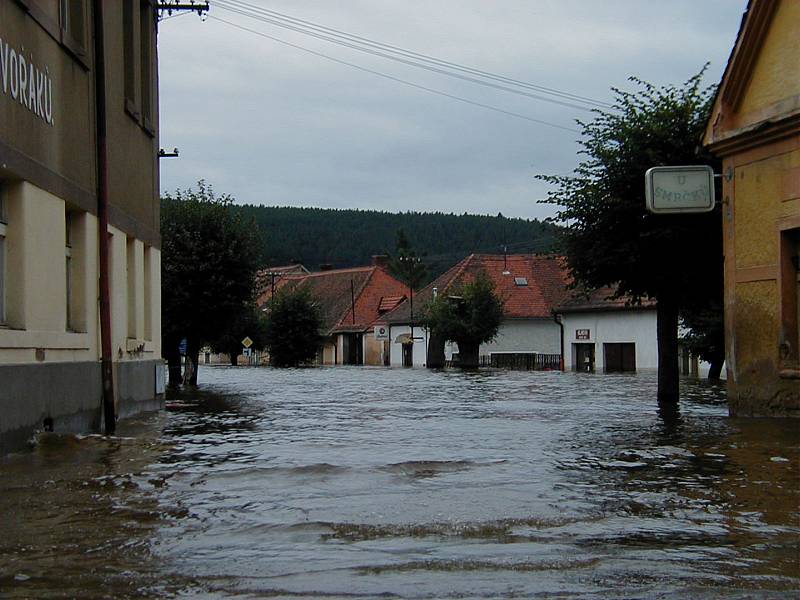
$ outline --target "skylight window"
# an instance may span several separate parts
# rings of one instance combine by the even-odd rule
[[[516,286],[521,286],[519,287],[527,286],[528,282],[527,278],[523,277],[515,277],[514,280]]]

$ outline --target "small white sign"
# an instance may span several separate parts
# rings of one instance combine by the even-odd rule
[[[700,213],[712,211],[715,204],[714,181],[713,169],[709,166],[684,166],[654,167],[647,170],[646,175],[646,204],[648,211],[657,214],[690,213]]]
[[[165,394],[166,382],[166,367],[165,363],[158,361],[155,365],[155,395]]]
[[[374,329],[375,339],[381,340],[385,340],[389,339],[389,327],[386,325],[376,325]]]

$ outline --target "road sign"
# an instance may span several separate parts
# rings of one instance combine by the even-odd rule
[[[250,348],[254,342],[253,341],[249,336],[246,336],[241,342],[244,347],[246,348]]]
[[[648,211],[656,214],[699,213],[712,211],[715,204],[714,181],[713,169],[709,166],[702,165],[698,166],[686,166],[654,167],[647,170],[645,186],[646,196],[646,204]]]
[[[187,339],[185,338],[180,341],[179,346],[179,352],[181,355],[185,355],[187,351]]]

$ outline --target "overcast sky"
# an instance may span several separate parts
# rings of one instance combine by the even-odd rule
[[[578,134],[458,101],[320,57],[223,23],[218,18],[394,78],[574,130],[576,118],[591,118],[591,113],[489,88],[362,53],[231,12],[212,0],[207,20],[188,13],[161,21],[159,32],[161,147],[180,149],[180,158],[161,159],[161,190],[191,187],[200,177],[242,203],[288,206],[462,212],[525,217],[549,217],[554,208],[536,203],[547,191],[534,174],[568,174],[578,162]],[[626,79],[633,74],[656,84],[683,82],[710,62],[706,83],[718,83],[736,35],[746,0],[438,0],[247,0],[251,4],[370,39],[519,80],[604,101],[611,101],[610,86],[632,88]]]

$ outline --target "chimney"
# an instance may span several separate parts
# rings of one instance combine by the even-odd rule
[[[384,268],[388,267],[389,261],[389,256],[384,254],[378,255],[372,255],[372,262],[373,266],[381,267]]]
[[[324,263],[319,265],[319,270],[321,272],[329,271],[333,270],[333,265],[330,263]]]

